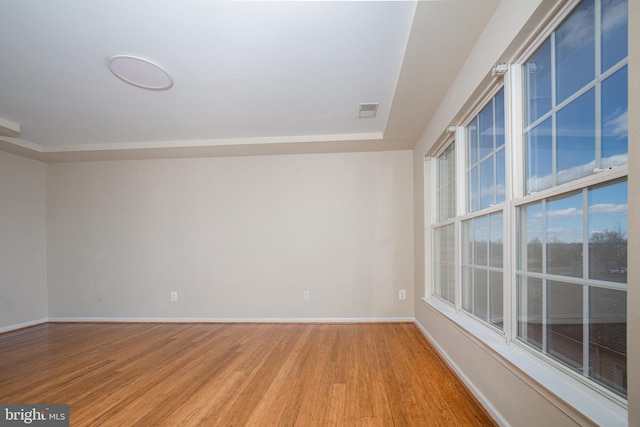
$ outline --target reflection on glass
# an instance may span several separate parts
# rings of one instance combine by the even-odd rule
[[[506,194],[505,173],[505,149],[503,148],[496,153],[496,176],[495,191],[496,203],[499,203],[505,201]]]
[[[505,144],[505,122],[504,99],[504,89],[501,89],[499,93],[495,96],[494,100],[495,110],[495,145],[496,149],[498,149]]]
[[[489,231],[489,224],[488,217],[484,216],[473,219],[474,225],[474,265],[488,266],[488,253]]]
[[[526,189],[527,193],[537,192],[550,187],[553,185],[552,168],[552,119],[548,118],[526,134]]]
[[[613,74],[602,82],[602,111],[601,115],[602,127],[602,157],[601,168],[607,168],[627,164],[628,142],[628,74],[627,65]]]
[[[543,253],[542,248],[543,228],[542,217],[542,203],[536,203],[520,209],[520,231],[521,235],[520,240],[520,251],[518,269],[534,272],[542,272],[542,257]]]
[[[438,207],[438,221],[444,221],[455,216],[455,161],[454,144],[451,144],[438,158]]]
[[[627,56],[628,46],[628,4],[627,0],[602,0],[601,24],[602,32],[602,73]]]
[[[568,276],[583,277],[583,258],[582,193],[571,196],[547,202],[546,213],[546,237],[547,259],[547,273]]]
[[[454,228],[453,223],[445,226],[434,228],[434,293],[453,303],[454,301],[455,277],[455,241]]]
[[[490,267],[503,268],[503,215],[501,211],[500,213],[492,214],[489,218],[490,224]]]
[[[494,204],[495,185],[494,176],[494,157],[489,157],[480,164],[480,210],[489,207]]]
[[[503,327],[503,274],[500,272],[492,271],[490,274],[490,284],[489,288],[490,294],[490,310],[489,323],[490,323],[501,328]]]
[[[551,98],[551,76],[552,66],[550,41],[547,41],[531,58],[526,64],[526,84],[527,116],[526,125],[529,126],[546,113],[551,110],[552,105]]]
[[[473,314],[483,320],[487,320],[488,310],[487,304],[488,296],[488,281],[487,277],[488,273],[486,270],[475,269],[474,274],[474,307]]]
[[[469,125],[467,128],[468,162],[469,166],[476,164],[479,160],[478,156],[479,150],[478,123],[478,120],[476,117]]]
[[[589,327],[589,369],[591,377],[619,394],[625,396],[627,392],[627,352],[626,337],[627,333],[626,322],[626,292],[617,290],[598,288],[590,288]]]
[[[595,76],[595,9],[593,1],[586,1],[576,10],[572,14],[556,32],[556,91],[557,97],[556,104],[560,103],[585,85],[593,80]]]
[[[480,141],[480,150],[479,159],[481,160],[493,151],[494,147],[494,139],[493,116],[493,102],[491,102],[479,113],[478,118]]]
[[[592,174],[595,167],[595,90],[592,89],[569,104],[557,113],[557,184],[565,183]]]
[[[468,192],[469,200],[468,200],[470,212],[476,211],[480,209],[480,193],[479,188],[480,182],[479,173],[480,167],[476,166],[469,171],[468,176]]]
[[[542,341],[543,313],[542,308],[543,304],[542,279],[519,277],[518,284],[518,337],[524,341],[537,348],[542,350]]]
[[[583,288],[579,285],[560,282],[549,281],[547,291],[547,345],[549,354],[571,367],[581,370],[583,363]]]
[[[589,278],[614,282],[627,282],[627,200],[628,188],[627,181],[592,189],[588,191],[589,257]]]

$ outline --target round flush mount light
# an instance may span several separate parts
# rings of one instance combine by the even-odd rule
[[[111,72],[117,77],[123,81],[137,87],[150,90],[158,90],[156,91],[166,90],[172,87],[173,81],[171,77],[163,68],[151,61],[140,57],[128,55],[116,55],[108,59],[108,65]]]

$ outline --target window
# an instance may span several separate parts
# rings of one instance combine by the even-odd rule
[[[452,303],[455,303],[455,225],[447,221],[455,216],[456,203],[455,156],[455,145],[453,141],[437,159],[437,220],[439,225],[433,229],[434,259],[434,286],[433,290],[435,294]]]
[[[488,98],[462,122],[466,124],[457,132],[459,152],[456,159],[453,142],[436,160],[437,215],[432,225],[434,294],[503,336],[510,345],[518,345],[546,359],[548,363],[615,400],[623,401],[627,396],[626,300],[627,280],[628,68],[627,64],[628,0],[583,0],[546,31],[546,38],[509,67],[507,84],[487,89]],[[462,203],[456,203],[456,186]]]

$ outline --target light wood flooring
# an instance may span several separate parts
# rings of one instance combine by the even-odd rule
[[[481,426],[496,425],[411,322],[385,324],[45,324],[0,335],[0,403],[38,404],[69,403],[71,426],[377,426]]]

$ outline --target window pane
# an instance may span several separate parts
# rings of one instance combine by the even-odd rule
[[[469,171],[468,180],[468,198],[469,208],[468,206],[470,212],[476,211],[480,209],[480,189],[479,191],[480,179],[479,175],[480,167],[476,166]]]
[[[489,207],[494,204],[495,185],[494,174],[494,157],[489,157],[480,164],[480,210]]]
[[[487,215],[473,220],[474,224],[474,265],[488,266],[488,252],[489,230],[489,223]]]
[[[542,279],[519,277],[518,284],[518,337],[524,341],[537,348],[542,350],[542,339],[543,313],[542,309],[543,305]]]
[[[487,320],[488,310],[488,271],[477,269],[474,272],[474,309],[473,314],[483,320]]]
[[[547,293],[547,335],[548,353],[573,368],[581,369],[583,364],[583,288],[579,285],[560,282],[549,281]]]
[[[501,213],[494,214],[489,217],[490,225],[490,266],[499,268],[503,268],[503,214]]]
[[[602,71],[605,71],[627,56],[628,46],[628,2],[625,0],[602,0],[601,26],[602,28]]]
[[[595,78],[595,10],[593,0],[587,0],[576,10],[572,14],[556,32],[556,89],[557,97],[556,106]]]
[[[552,168],[552,119],[548,118],[529,132],[526,136],[525,142],[526,146],[526,193],[537,192],[550,187],[553,185]]]
[[[455,277],[455,232],[453,224],[435,228],[433,237],[434,247],[434,281],[433,290],[435,294],[453,303],[454,301]]]
[[[473,307],[472,303],[473,299],[473,267],[463,267],[462,274],[462,309],[472,314]]]
[[[627,65],[602,82],[602,157],[601,168],[607,168],[627,164],[628,142],[628,74]]]
[[[543,253],[542,248],[543,229],[542,212],[542,203],[537,203],[520,209],[520,231],[521,235],[520,242],[521,252],[519,258],[519,264],[518,268],[524,270],[532,272],[542,272],[542,257]]]
[[[480,137],[479,145],[480,149],[479,159],[482,159],[493,151],[494,147],[493,111],[493,104],[491,101],[480,113],[478,116],[479,133]]]
[[[557,115],[557,184],[566,183],[593,173],[595,166],[595,91],[592,89],[559,111]]]
[[[500,203],[505,201],[506,193],[505,168],[505,149],[503,148],[496,153],[496,185],[495,189],[496,197],[496,203]]]
[[[468,156],[468,166],[473,166],[478,162],[479,158],[478,156],[479,152],[478,119],[476,118],[469,124],[467,134]]]
[[[526,112],[527,116],[526,125],[529,126],[546,113],[551,110],[552,105],[551,100],[551,73],[552,69],[551,52],[551,44],[548,40],[532,57],[526,64]]]
[[[590,362],[589,371],[592,378],[621,395],[626,395],[627,389],[627,372],[626,319],[627,311],[626,292],[600,288],[590,288],[589,358]]]
[[[505,144],[505,121],[504,98],[504,89],[501,89],[499,93],[495,96],[494,100],[495,106],[495,138],[496,142],[495,144],[496,150]]]
[[[628,189],[627,182],[622,182],[617,184],[591,189],[588,196],[589,213],[589,278],[609,281],[626,283],[627,279],[627,197]]]
[[[438,158],[438,221],[443,221],[455,216],[455,159],[454,144],[452,143]]]
[[[489,288],[490,292],[490,311],[489,323],[490,323],[502,329],[503,325],[503,273],[492,271],[490,274],[490,284]]]
[[[582,193],[569,197],[548,201],[546,209],[546,237],[547,259],[547,273],[568,276],[583,277],[583,263],[582,259],[583,249]]]

